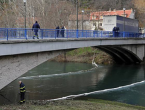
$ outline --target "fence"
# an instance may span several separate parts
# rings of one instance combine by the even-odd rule
[[[68,38],[96,38],[100,37],[99,38],[118,37],[126,38],[127,37],[145,37],[145,34],[140,33],[126,32],[118,32],[106,31],[102,31],[86,30],[64,30],[48,29],[40,29],[38,32],[39,39],[51,39]],[[0,40],[11,40],[15,39],[13,40],[20,39],[33,39],[34,34],[34,30],[30,29],[11,28],[0,28]]]

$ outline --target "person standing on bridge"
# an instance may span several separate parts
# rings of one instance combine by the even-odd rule
[[[60,32],[62,37],[64,37],[65,30],[64,26],[62,26],[61,31],[62,32]]]
[[[38,31],[40,28],[40,26],[36,20],[35,24],[33,24],[32,30],[34,30],[34,33],[33,40],[36,36],[38,40],[39,39],[38,35]]]
[[[23,81],[19,81],[20,87],[20,104],[26,103],[25,102],[25,87],[24,83],[21,82]]]
[[[60,29],[58,25],[56,28],[56,33],[58,38],[59,34],[59,30],[60,32],[59,28]]]

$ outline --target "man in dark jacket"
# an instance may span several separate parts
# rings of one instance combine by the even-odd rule
[[[21,82],[23,81],[19,81],[20,87],[20,104],[25,103],[25,87],[24,83]]]
[[[61,34],[63,38],[64,36],[64,31],[65,33],[64,25],[61,29]]]
[[[60,32],[59,27],[58,25],[56,28],[56,30],[57,38],[59,35],[59,30]]]
[[[38,40],[39,39],[38,35],[38,31],[40,28],[40,26],[36,20],[35,24],[33,24],[32,30],[34,30],[34,33],[33,40],[36,36]]]

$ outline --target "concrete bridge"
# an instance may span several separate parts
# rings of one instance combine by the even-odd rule
[[[85,47],[93,47],[98,48],[102,50],[111,55],[114,60],[118,63],[140,63],[144,61],[145,51],[145,38],[86,38],[78,38],[80,39],[75,38],[71,38],[69,39],[50,39],[30,40],[16,40],[4,41],[0,41],[0,89],[1,89],[14,80],[33,68],[48,60],[57,56],[67,51],[74,49]]]

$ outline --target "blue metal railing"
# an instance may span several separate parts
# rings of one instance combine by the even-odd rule
[[[97,37],[102,38],[108,38],[115,37],[126,38],[131,37],[135,38],[140,37],[145,37],[145,34],[140,33],[126,32],[119,32],[105,31],[83,30],[65,30],[61,31],[63,30],[49,29],[40,29],[38,32],[39,39],[50,39],[67,38],[99,38]],[[35,32],[31,29],[14,28],[0,28],[0,40],[8,40],[25,39],[33,39],[34,33]]]

